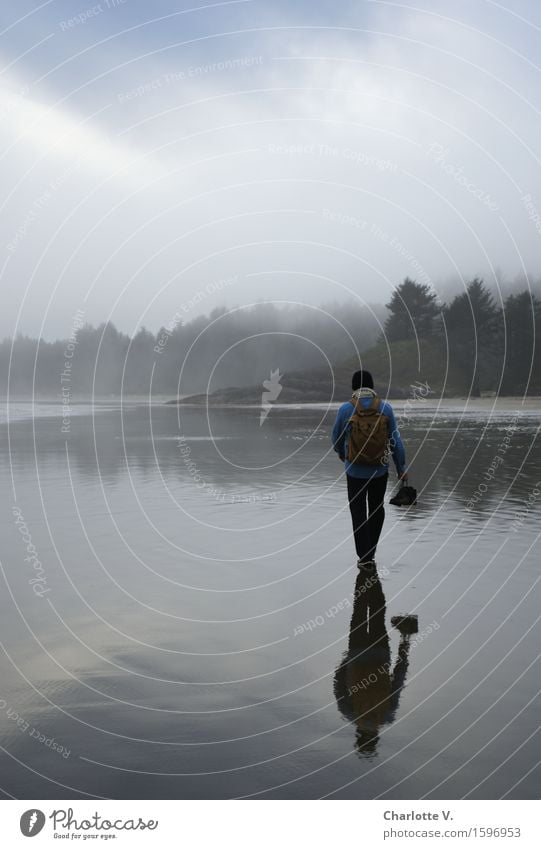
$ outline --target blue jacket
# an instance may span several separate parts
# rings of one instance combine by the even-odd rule
[[[398,476],[404,473],[406,468],[405,451],[395,419],[394,412],[391,405],[385,401],[380,401],[379,411],[388,417],[390,447]],[[339,408],[332,433],[332,440],[333,448],[341,458],[347,458],[347,424],[355,409],[351,402],[346,402]],[[374,476],[382,476],[388,473],[388,465],[384,463],[372,466],[351,463],[344,459],[346,474],[358,478],[370,478]],[[375,393],[366,390],[361,397],[361,403],[366,409],[370,406]]]

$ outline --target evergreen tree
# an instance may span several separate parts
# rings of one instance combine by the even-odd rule
[[[508,297],[504,304],[505,324],[505,355],[502,394],[522,394],[526,392],[537,394],[541,387],[541,301],[528,290]]]
[[[474,397],[479,397],[482,390],[497,389],[502,365],[502,341],[503,327],[501,311],[496,307],[491,294],[484,285],[482,280],[476,278],[468,284],[465,292],[455,297],[445,311],[445,326],[448,336],[450,357],[464,373],[466,387]]]
[[[440,313],[436,300],[436,296],[426,284],[419,284],[407,277],[395,290],[387,307],[390,313],[385,323],[385,337],[390,342],[419,338],[425,338],[433,334],[437,325],[437,320]]]
[[[153,365],[156,358],[156,353],[154,349],[156,345],[156,340],[153,334],[144,327],[141,327],[132,339],[128,347],[122,380],[122,392],[127,395],[148,395],[150,390]],[[157,337],[164,340],[163,330]]]

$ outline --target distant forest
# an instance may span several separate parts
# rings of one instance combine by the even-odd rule
[[[391,350],[391,361],[398,359],[400,350],[407,350],[405,342],[424,355],[426,371],[445,370],[439,381],[439,390],[444,386],[453,389],[454,393],[477,397],[484,393],[495,393],[499,395],[541,395],[541,346],[536,342],[541,332],[541,301],[538,293],[525,289],[508,295],[500,307],[482,280],[475,278],[467,285],[465,290],[447,303],[439,303],[437,297],[428,286],[418,284],[407,278],[395,291],[387,307],[389,311],[385,325],[385,339]]]
[[[76,329],[71,338],[52,342],[18,336],[13,342],[7,338],[0,345],[0,394],[7,395],[8,379],[10,396],[27,396],[33,393],[45,397],[55,397],[68,388],[72,397],[127,395],[148,395],[151,387],[153,395],[172,395],[205,392],[230,386],[248,386],[268,378],[271,368],[286,371],[309,369],[335,363],[354,355],[356,344],[365,349],[375,343],[382,330],[386,312],[385,307],[377,306],[372,310],[355,303],[329,303],[316,308],[305,305],[280,307],[264,302],[251,307],[228,310],[216,307],[208,316],[198,316],[186,322],[174,320],[154,334],[143,327],[131,338],[108,323],[95,328],[87,324]]]
[[[48,342],[22,336],[0,343],[0,393],[12,397],[38,396],[47,398],[130,395],[184,395],[259,384],[274,370],[301,372],[355,364],[360,351],[363,361],[387,359],[389,371],[399,375],[402,383],[408,381],[403,362],[405,350],[413,360],[417,349],[446,376],[434,389],[476,396],[488,392],[508,395],[541,394],[541,353],[536,341],[541,330],[541,293],[524,290],[508,295],[500,305],[481,280],[473,279],[462,293],[443,304],[431,288],[407,278],[394,291],[388,305],[366,306],[357,302],[324,304],[320,307],[300,306],[279,307],[264,302],[250,308],[216,309],[208,315],[163,327],[155,334],[143,327],[131,338],[109,323],[94,327],[86,324],[76,328],[69,339]]]

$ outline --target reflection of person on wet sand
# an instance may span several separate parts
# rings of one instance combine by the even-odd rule
[[[378,574],[367,576],[360,574],[356,582],[354,607],[350,627],[348,650],[336,671],[334,681],[334,691],[339,709],[345,718],[357,726],[355,747],[360,755],[375,755],[381,726],[392,723],[395,718],[408,667],[409,635],[416,631],[416,617],[393,617],[392,623],[402,633],[396,661],[392,670],[390,645],[385,623],[385,598]]]

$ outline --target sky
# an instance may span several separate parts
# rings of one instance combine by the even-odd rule
[[[520,275],[532,282],[541,275],[541,6],[532,0],[500,3],[489,0],[417,0],[413,3],[378,0],[182,2],[120,0],[19,2],[0,7],[0,173],[3,190],[0,210],[1,338],[21,333],[51,339],[68,337],[81,318],[95,325],[108,320],[127,333],[170,325],[180,314],[185,321],[221,306],[234,307],[264,301],[317,304],[352,298],[367,304],[388,302],[394,287],[408,275],[444,296],[452,280],[460,288],[477,275],[496,287]]]

